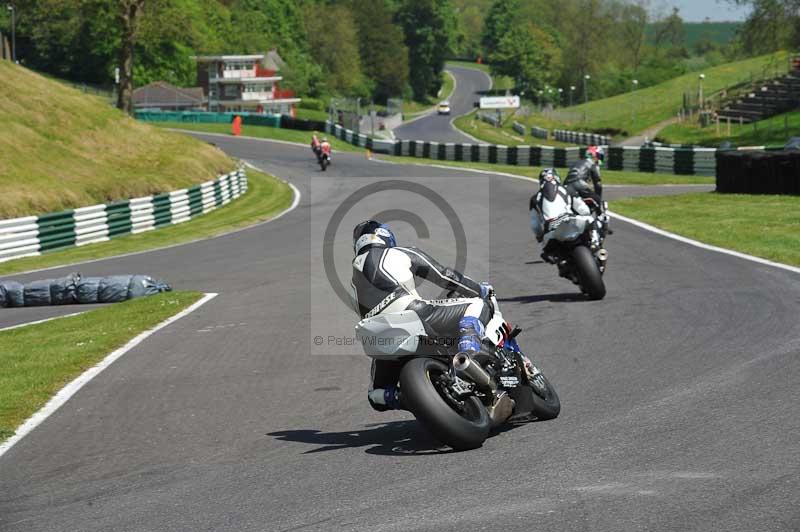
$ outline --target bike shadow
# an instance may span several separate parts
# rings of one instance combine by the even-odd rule
[[[547,301],[554,302],[583,302],[588,301],[587,295],[577,292],[571,292],[567,293],[537,294],[503,298],[498,298],[499,302],[532,303]]]
[[[288,430],[273,432],[266,434],[280,440],[303,443],[317,446],[302,453],[308,454],[352,448],[367,447],[364,452],[369,454],[399,456],[405,455],[442,454],[455,452],[434,439],[414,420],[404,420],[369,424],[360,429],[340,432],[327,432],[311,429]]]

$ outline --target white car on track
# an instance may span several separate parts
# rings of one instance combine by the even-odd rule
[[[451,111],[449,101],[444,100],[446,101],[443,101],[438,104],[437,111],[439,115],[449,115]]]

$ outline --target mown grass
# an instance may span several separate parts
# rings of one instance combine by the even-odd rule
[[[428,97],[424,102],[412,101],[404,101],[403,106],[403,112],[404,118],[409,118],[429,111],[440,102],[444,100],[448,100],[452,95],[455,85],[455,80],[448,72],[442,72],[442,86],[437,97]]]
[[[682,96],[685,91],[696,96],[699,88],[698,72],[691,72],[653,86],[567,108],[552,116],[561,118],[549,118],[535,112],[521,121],[529,125],[552,128],[595,130],[610,128],[626,131],[630,136],[675,116],[682,103]],[[776,70],[786,71],[787,52],[779,52],[705,69],[704,92],[708,96],[716,91],[753,77],[773,76]],[[590,80],[588,88],[590,95],[592,89]]]
[[[0,61],[0,210],[0,219],[50,212],[174,190],[212,179],[233,169],[234,162],[220,150],[189,137],[160,130],[132,119],[108,105],[107,100],[86,94],[6,61]]]
[[[89,311],[79,315],[0,332],[0,442],[11,437],[18,426],[43,406],[58,390],[140,333],[153,327],[197,301],[203,295],[197,292],[174,292],[141,298]]]
[[[475,111],[454,120],[454,126],[460,130],[484,142],[509,146],[526,145],[542,145],[558,147],[576,146],[575,144],[549,139],[541,139],[530,135],[530,127],[526,125],[526,135],[521,135],[512,128],[514,120],[521,121],[511,113],[504,113],[502,127],[496,127],[479,119]]]
[[[28,257],[0,263],[0,275],[108,257],[176,244],[214,236],[270,219],[288,207],[293,199],[293,192],[285,182],[266,174],[248,169],[248,192],[227,205],[183,223],[143,233],[116,238],[108,242],[98,243],[49,253],[36,257]]]
[[[312,132],[253,125],[243,125],[241,134],[245,136],[298,143],[310,146]],[[231,126],[227,124],[204,123],[150,122],[159,127],[231,135]],[[362,151],[365,149],[354,146],[331,135],[327,136],[334,151]],[[316,132],[320,138],[327,135],[324,132]],[[311,151],[308,156],[312,156]]]
[[[602,170],[603,184],[624,185],[707,184],[714,184],[714,177],[665,174],[640,172]],[[513,174],[533,179],[538,179],[538,175],[543,167],[534,167],[510,165],[454,161],[443,161],[411,157],[398,157],[381,155],[380,158],[390,162],[405,164],[431,164],[481,170],[489,172],[497,172]],[[560,175],[565,176],[567,170],[559,170]]]
[[[800,201],[800,197],[794,196],[720,194],[713,192],[666,196],[622,199],[614,201],[612,210],[621,214],[705,243],[738,251],[783,263],[800,266]]]
[[[681,123],[668,126],[658,134],[657,139],[670,143],[683,143],[717,147],[721,142],[729,141],[738,146],[752,146],[756,145],[777,146],[783,146],[790,137],[800,135],[800,111],[793,111],[753,123],[740,125],[732,122],[730,126],[730,135],[728,135],[728,126],[726,122],[720,122],[718,134],[716,125],[702,127],[697,123]]]

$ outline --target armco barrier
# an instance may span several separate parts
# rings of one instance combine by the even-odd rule
[[[560,141],[591,145],[607,145],[611,143],[611,138],[607,136],[590,133],[562,130],[557,129],[553,131],[555,139]]]
[[[377,153],[452,161],[479,162],[526,166],[552,166],[562,168],[571,165],[585,155],[585,148],[574,147],[558,148],[547,146],[517,146],[513,147],[484,144],[452,143],[441,143],[421,141],[372,139],[327,122],[325,128],[326,132],[349,143],[369,149]],[[716,170],[715,148],[678,149],[662,147],[603,147],[607,150],[606,169],[691,175],[714,175]]]
[[[213,210],[244,194],[247,189],[246,169],[242,168],[218,179],[173,192],[97,205],[59,212],[0,221],[0,262],[22,257],[38,255],[45,252],[104,241],[124,234],[145,232],[165,226],[180,223]]]
[[[219,123],[230,124],[236,116],[241,116],[243,125],[255,125],[307,131],[322,131],[325,127],[325,122],[312,120],[297,119],[287,115],[273,115],[257,113],[239,112],[213,112],[191,111],[176,112],[164,111],[136,111],[135,116],[138,120],[183,123]]]
[[[716,191],[725,193],[800,195],[800,151],[795,150],[777,151],[769,151],[755,150],[751,151],[721,150],[716,153]]]

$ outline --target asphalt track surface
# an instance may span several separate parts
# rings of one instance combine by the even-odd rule
[[[456,142],[467,143],[474,142],[472,138],[460,132],[452,126],[452,120],[459,116],[467,113],[474,109],[474,103],[479,97],[478,92],[487,90],[491,88],[491,78],[483,72],[476,69],[448,66],[446,70],[452,73],[456,80],[456,89],[449,100],[451,108],[451,115],[439,115],[435,112],[408,122],[404,125],[394,130],[395,137],[401,139],[446,142]]]
[[[319,172],[306,148],[264,142],[206,137],[233,154],[292,181],[303,193],[299,207],[278,220],[223,237],[149,253],[81,265],[85,275],[141,271],[166,278],[177,287],[221,294],[194,313],[157,333],[110,366],[0,459],[0,531],[293,530],[797,530],[800,526],[800,415],[800,356],[800,280],[796,274],[694,247],[618,222],[609,243],[608,297],[588,303],[551,266],[539,263],[526,218],[531,182],[442,169],[368,161],[360,154],[337,154],[327,173]],[[563,403],[562,415],[553,421],[523,425],[495,434],[479,450],[454,454],[438,447],[406,412],[376,413],[366,403],[369,360],[362,355],[312,355],[320,310],[352,326],[356,315],[326,300],[326,280],[318,275],[323,224],[354,190],[390,179],[418,183],[443,192],[464,219],[489,220],[474,236],[488,251],[488,266],[468,259],[466,272],[489,276],[501,297],[505,316],[526,328],[520,341],[557,387]],[[401,240],[419,244],[445,260],[452,256],[453,232],[436,224],[437,211],[420,201],[413,211],[432,226],[429,239],[418,239],[405,221],[396,223]],[[397,194],[384,193],[355,209],[350,218],[399,208]],[[340,276],[348,277],[348,224],[335,235]],[[609,197],[641,192],[644,187],[609,187]],[[68,267],[46,273],[56,275],[76,269]],[[665,187],[651,192],[676,192],[682,189]],[[15,278],[42,278],[41,272]],[[455,178],[469,186],[452,187]]]

